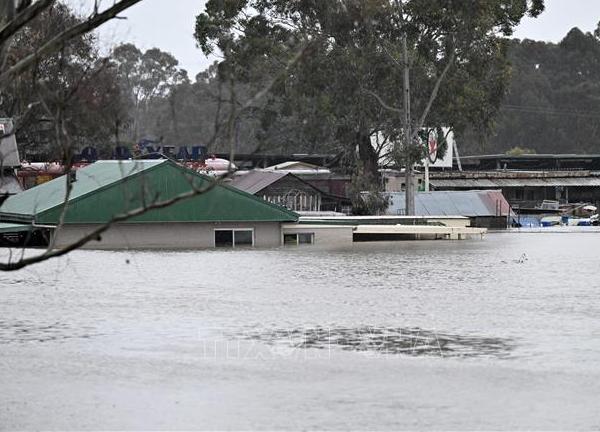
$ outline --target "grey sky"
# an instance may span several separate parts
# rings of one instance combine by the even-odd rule
[[[193,37],[195,16],[204,9],[205,0],[144,0],[124,14],[128,19],[114,21],[101,29],[100,34],[105,46],[129,40],[143,49],[155,47],[172,53],[179,61],[182,67],[188,71],[191,78],[209,65],[212,61],[206,58],[196,46]],[[573,27],[577,26],[584,31],[593,31],[600,19],[600,0],[546,0],[546,11],[537,19],[526,18],[518,28],[514,37],[558,42]],[[69,3],[84,11],[93,4],[93,0],[68,0]],[[106,5],[111,0],[104,0]]]

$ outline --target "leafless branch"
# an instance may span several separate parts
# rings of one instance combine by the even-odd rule
[[[16,262],[0,263],[0,271],[15,271],[30,265],[42,262],[52,258],[60,257],[83,246],[89,242],[96,239],[113,225],[120,222],[123,222],[152,210],[164,208],[193,197],[208,192],[221,182],[216,178],[210,185],[204,188],[195,187],[189,191],[178,195],[170,199],[156,202],[150,204],[113,217],[110,221],[100,226],[81,238],[63,248],[51,250],[50,249],[43,253],[29,258],[23,258]]]
[[[209,185],[205,187],[198,187],[193,180],[197,174],[190,171],[190,190],[163,201],[155,201],[145,205],[143,199],[140,207],[115,216],[89,233],[64,247],[57,249],[48,248],[43,253],[26,258],[22,256],[18,261],[12,262],[0,263],[0,271],[14,271],[22,269],[30,265],[65,255],[85,245],[89,242],[97,239],[113,225],[134,218],[152,210],[165,208],[177,203],[208,192],[218,185],[232,173],[231,169],[225,176],[211,180]],[[290,60],[282,71],[274,76],[267,84],[243,105],[242,109],[236,110],[235,103],[232,103],[232,112],[227,121],[228,127],[228,133],[230,140],[234,123],[244,110],[252,107],[271,90],[280,79],[288,74],[290,69],[298,63],[311,43],[307,43],[300,48]],[[67,204],[66,202],[61,215],[61,220],[54,230],[60,230],[64,223],[64,216]],[[68,185],[65,200],[68,200],[70,193]]]
[[[0,45],[6,43],[10,37],[11,37],[27,24],[33,20],[43,12],[54,4],[57,0],[39,0],[23,9],[20,13],[4,25],[0,30]]]
[[[401,109],[392,106],[387,104],[379,95],[372,91],[371,90],[363,89],[364,92],[374,97],[378,101],[381,106],[387,110],[403,115],[404,111]]]
[[[44,44],[33,53],[27,56],[0,74],[0,84],[18,75],[31,66],[41,58],[54,52],[62,48],[64,44],[73,39],[84,34],[88,33],[108,21],[114,18],[121,12],[138,3],[143,0],[121,0],[103,12],[98,14],[93,15],[81,23],[74,26],[62,32]]]
[[[454,62],[455,52],[453,51],[448,60],[442,72],[438,77],[435,84],[433,89],[429,97],[426,107],[422,113],[417,125],[412,134],[412,140],[416,137],[419,131],[423,126],[439,91],[439,89],[448,71]]]

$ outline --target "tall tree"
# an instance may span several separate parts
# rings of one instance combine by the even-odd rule
[[[0,102],[0,115],[17,118],[18,127],[17,134],[23,155],[28,158],[63,158],[65,149],[58,145],[55,131],[57,118],[64,118],[64,127],[69,136],[70,146],[77,148],[92,144],[96,145],[108,141],[115,119],[124,114],[115,73],[109,62],[99,55],[95,36],[89,33],[75,38],[67,45],[38,61],[30,68],[25,70],[5,84]],[[37,20],[32,21],[15,34],[12,43],[6,50],[5,63],[8,68],[34,53],[40,45],[67,30],[82,23],[84,19],[76,16],[67,6],[57,3],[42,12]]]
[[[123,44],[115,48],[112,53],[112,61],[116,63],[118,75],[122,90],[126,96],[130,105],[131,121],[128,138],[135,143],[140,137],[141,132],[149,129],[156,131],[155,127],[148,125],[148,113],[152,102],[160,99],[169,97],[172,91],[179,85],[186,85],[190,83],[185,70],[178,68],[178,62],[172,55],[157,48],[153,48],[143,52],[132,44]]]
[[[282,0],[208,0],[204,13],[197,17],[196,35],[199,45],[207,55],[217,49],[223,53],[223,80],[233,79],[248,83],[264,83],[300,45],[309,45],[303,60],[284,82],[275,87],[270,101],[259,108],[264,114],[262,139],[277,141],[284,137],[292,147],[335,148],[345,153],[356,175],[366,177],[376,186],[378,181],[377,167],[380,156],[372,144],[373,137],[382,136],[390,142],[397,142],[404,138],[405,146],[393,145],[396,164],[410,167],[423,156],[424,148],[418,143],[417,133],[424,126],[448,126],[457,130],[473,123],[481,129],[488,128],[508,83],[505,38],[525,14],[535,16],[543,10],[543,1],[511,0],[473,1],[427,0],[339,0],[323,2],[304,0],[293,2]],[[415,115],[408,119],[412,133],[407,137],[403,106],[405,65],[410,69],[410,105]],[[401,48],[403,39],[407,42],[406,56]],[[389,151],[391,146],[381,146],[380,150]]]

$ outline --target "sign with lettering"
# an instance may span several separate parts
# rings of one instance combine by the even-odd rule
[[[142,140],[131,149],[125,146],[117,146],[113,148],[110,157],[113,159],[121,160],[130,159],[135,157],[144,158],[152,158],[152,156],[160,157],[162,155],[174,159],[188,161],[205,161],[207,154],[207,148],[204,146],[175,146],[158,143],[148,140]],[[94,162],[99,159],[99,153],[97,149],[93,147],[84,147],[80,153],[78,159],[82,161]]]

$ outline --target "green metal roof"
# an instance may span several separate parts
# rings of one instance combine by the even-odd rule
[[[24,224],[4,223],[0,223],[0,234],[6,233],[25,232],[32,231],[33,227],[32,225],[28,224]]]
[[[209,187],[214,179],[199,174],[168,160],[144,160],[140,161],[100,161],[76,171],[76,179],[73,183],[64,223],[106,223],[115,216],[144,206],[150,203],[167,200],[190,190],[194,187],[203,189]],[[298,219],[298,215],[282,207],[274,205],[231,187],[219,184],[206,192],[162,209],[153,209],[127,222],[179,222],[294,221]],[[0,208],[0,220],[15,222],[34,222],[38,224],[57,224],[63,211],[66,192],[66,178],[63,176],[8,198]]]

